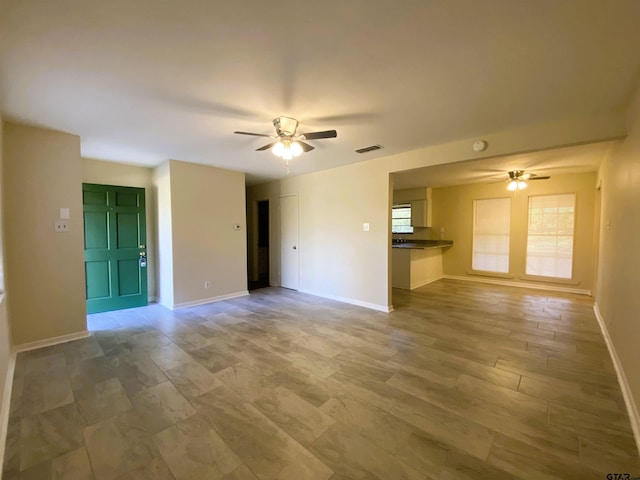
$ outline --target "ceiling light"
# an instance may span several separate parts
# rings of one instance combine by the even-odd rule
[[[293,141],[287,138],[285,138],[278,141],[272,148],[272,152],[273,154],[286,160],[290,160],[301,155],[303,152],[302,146],[297,142]]]
[[[522,190],[526,188],[528,186],[526,182],[521,180],[513,180],[508,184],[507,189],[510,191]]]

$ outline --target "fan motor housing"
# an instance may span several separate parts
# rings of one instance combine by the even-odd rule
[[[298,121],[292,118],[288,117],[281,116],[274,119],[273,122],[276,132],[280,135],[291,137],[295,135],[298,125]]]

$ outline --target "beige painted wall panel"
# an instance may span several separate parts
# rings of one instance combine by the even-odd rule
[[[568,175],[553,175],[550,180],[530,181],[527,189],[517,192],[509,192],[506,188],[506,184],[475,184],[433,189],[433,199],[434,230],[439,233],[444,227],[444,239],[454,240],[454,245],[444,250],[443,265],[445,275],[468,276],[472,273],[471,267],[473,227],[473,199],[479,199],[508,197],[512,198],[511,209],[510,271],[508,278],[518,282],[552,285],[591,291],[593,284],[594,238],[596,172]],[[526,251],[528,220],[528,200],[531,195],[561,194],[562,193],[576,193],[576,213],[574,239],[573,279],[569,281],[554,279],[547,281],[535,280],[525,275]]]
[[[157,227],[157,236],[155,241],[158,246],[157,251],[157,266],[158,278],[157,289],[158,303],[172,310],[174,303],[173,256],[172,212],[171,199],[171,187],[170,162],[168,161],[153,169],[153,181],[157,206],[155,214],[155,224]]]
[[[335,298],[343,298],[380,309],[387,309],[390,303],[388,281],[390,277],[389,265],[390,245],[390,198],[388,169],[382,164],[374,162],[366,162],[298,177],[282,179],[281,184],[281,195],[299,193],[300,241],[300,290]],[[363,223],[369,223],[370,231],[363,231]]]
[[[145,189],[147,248],[147,256],[148,296],[151,300],[157,298],[156,280],[157,276],[157,260],[156,237],[155,190],[153,186],[153,169],[145,167],[136,166],[83,158],[82,165],[83,182],[108,185],[136,187]]]
[[[7,290],[9,297],[9,310],[14,344],[21,344],[86,330],[86,313],[83,245],[82,196],[81,192],[82,174],[80,154],[80,138],[74,135],[11,123],[4,123],[4,191]],[[70,208],[70,232],[56,233],[53,228],[62,207]]]
[[[607,327],[633,396],[636,412],[640,411],[640,252],[639,244],[640,232],[640,89],[637,90],[635,101],[630,109],[629,135],[604,164],[601,169],[602,189],[602,206],[598,277],[598,287],[596,302]]]
[[[408,290],[411,289],[411,249],[403,249],[397,248],[392,250],[392,287]]]
[[[414,289],[443,278],[442,249],[438,248],[433,249],[412,250],[411,259],[411,275],[410,288]]]
[[[244,174],[202,165],[171,160],[170,166],[173,255],[174,303],[177,307],[181,304],[204,301],[226,295],[240,294],[247,291],[247,269],[245,187]],[[210,282],[210,288],[205,289],[204,281]],[[240,230],[234,230],[234,224],[240,225]]]

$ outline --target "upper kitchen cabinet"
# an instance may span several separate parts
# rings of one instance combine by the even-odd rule
[[[411,189],[394,190],[393,195],[393,201],[394,205],[399,204],[411,204],[411,225],[414,227],[432,227],[432,205],[431,200],[432,188],[413,188]]]

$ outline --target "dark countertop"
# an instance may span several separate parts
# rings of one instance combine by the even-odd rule
[[[453,240],[418,240],[398,242],[397,240],[392,240],[392,248],[415,249],[424,249],[439,248],[448,247],[453,245]]]

